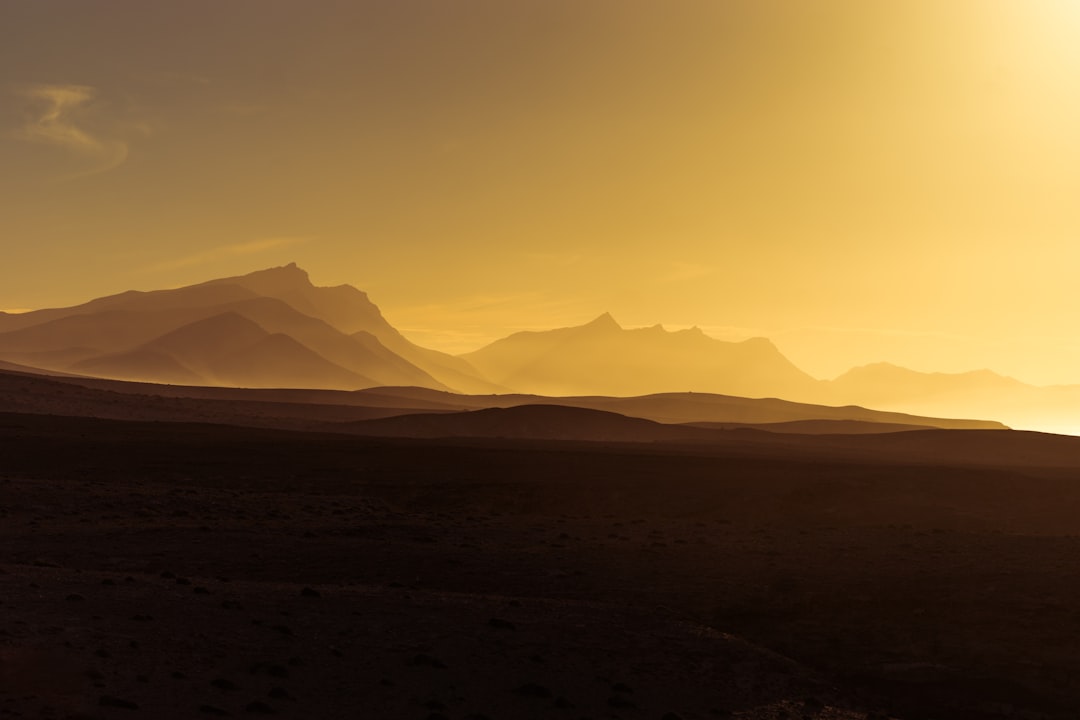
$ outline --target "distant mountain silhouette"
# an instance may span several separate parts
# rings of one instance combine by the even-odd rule
[[[668,332],[659,326],[630,330],[620,327],[608,313],[585,325],[542,332],[520,332],[463,356],[492,380],[515,390],[546,395],[595,395],[624,396],[666,393],[680,389],[753,398],[775,398],[827,406],[855,405],[914,415],[941,418],[995,418],[1011,426],[1073,432],[1080,430],[1080,386],[1037,387],[985,370],[954,374],[919,372],[884,363],[854,369],[831,381],[815,380],[795,367],[768,340],[757,338],[737,343],[717,341],[696,330]],[[602,409],[623,411],[606,403]],[[770,422],[759,418],[749,422]],[[899,418],[897,424],[910,424]]]
[[[818,383],[787,360],[771,342],[761,337],[736,343],[712,339],[697,329],[669,332],[658,326],[630,330],[620,327],[608,313],[585,325],[540,332],[520,332],[462,356],[496,383],[525,392],[552,395],[631,395],[686,390],[752,397],[800,397],[811,392]]]
[[[851,369],[830,383],[831,390],[836,394],[855,396],[873,402],[893,403],[898,401],[911,402],[950,395],[963,395],[971,393],[992,394],[1017,391],[1027,386],[1017,380],[984,370],[953,374],[945,373],[923,373],[887,363],[877,363]]]
[[[468,362],[454,356],[418,346],[407,339],[383,317],[379,309],[365,293],[352,286],[318,287],[311,283],[308,274],[293,263],[283,267],[259,271],[240,277],[211,281],[207,286],[240,286],[260,296],[275,297],[285,302],[303,314],[320,319],[344,334],[356,336],[361,334],[371,336],[392,352],[439,380],[441,384],[466,392],[492,392],[504,389],[484,379]],[[418,382],[424,387],[429,383]]]
[[[1080,429],[1080,385],[1038,387],[986,370],[958,373],[922,373],[884,362],[855,368],[826,384],[827,399],[834,402],[856,402],[879,408],[904,412],[952,416],[961,415],[999,418],[1011,426],[1075,432]]]
[[[97,376],[124,379],[143,379],[187,385],[230,385],[250,387],[301,387],[320,388],[367,387],[377,383],[329,361],[288,335],[268,332],[255,322],[236,312],[227,312],[185,325],[130,351],[96,357],[73,364],[72,369]]]
[[[725,343],[695,329],[670,332],[659,326],[625,330],[607,313],[582,326],[517,333],[459,357],[414,345],[389,323],[365,293],[351,286],[317,287],[295,263],[168,290],[123,292],[75,306],[16,314],[0,313],[0,361],[5,367],[167,384],[351,390],[384,386],[409,387],[500,397],[490,407],[526,404],[523,393],[574,397],[572,405],[669,422],[773,423],[820,420],[942,426],[940,418],[994,418],[1013,426],[1074,432],[1080,429],[1080,386],[1036,387],[984,370],[958,374],[922,373],[883,363],[856,368],[831,381],[814,379],[791,364],[767,338]],[[788,406],[739,405],[739,398],[778,398],[796,402]],[[895,418],[863,417],[865,406],[902,414]],[[474,406],[457,394],[451,402],[458,410]],[[801,416],[797,403],[813,409]]]
[[[482,379],[466,361],[413,345],[388,324],[364,293],[349,286],[323,288],[312,285],[306,273],[294,264],[175,289],[147,292],[132,291],[94,300],[79,306],[0,316],[0,360],[48,370],[165,383],[285,387],[302,381],[307,387],[351,389],[376,385],[412,385],[444,389],[495,391],[499,387]],[[265,340],[269,335],[281,335],[293,341]],[[275,359],[261,354],[272,350],[279,355]]]

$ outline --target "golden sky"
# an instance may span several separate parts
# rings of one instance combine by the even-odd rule
[[[366,290],[393,323],[429,346],[460,352],[516,330],[580,324],[608,310],[624,325],[700,326],[718,338],[766,335],[807,372],[828,378],[855,364],[885,360],[924,370],[994,369],[1034,383],[1080,382],[1080,295],[1080,0],[229,0],[0,0],[0,309],[66,305],[121,290],[172,286],[297,261],[320,284],[351,283]]]

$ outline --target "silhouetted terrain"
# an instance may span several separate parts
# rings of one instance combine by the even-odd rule
[[[990,421],[940,419],[876,412],[857,407],[840,408],[702,394],[675,394],[627,398],[554,398],[518,395],[467,396],[416,388],[381,388],[356,392],[309,389],[249,389],[189,386],[170,386],[76,377],[45,377],[30,373],[0,370],[0,410],[123,419],[199,421],[296,429],[318,429],[334,423],[394,416],[547,405],[596,410],[624,420],[632,417],[670,424],[716,423],[776,430],[776,423],[813,420],[829,421],[814,426],[814,432],[851,432],[852,425],[831,422],[857,423],[858,432],[891,432],[929,427],[964,429],[1003,429],[1001,424]],[[716,441],[720,435],[697,430],[669,428],[654,439],[691,438]],[[563,437],[576,436],[573,421],[560,431]],[[461,435],[463,431],[450,428],[445,434]]]
[[[668,423],[698,423],[707,422],[749,424],[765,424],[812,420],[849,421],[871,424],[912,425],[952,429],[1004,429],[1004,425],[995,421],[932,417],[880,411],[850,405],[841,407],[792,402],[773,398],[750,398],[704,393],[662,393],[633,397],[565,396],[552,397],[513,394],[466,396],[428,390],[423,388],[372,388],[357,393],[363,403],[379,403],[422,410],[456,410],[536,404],[553,404],[601,410]]]
[[[172,290],[121,293],[71,308],[44,310],[0,317],[0,358],[29,366],[112,378],[183,384],[208,384],[259,387],[303,387],[354,388],[390,384],[448,387],[433,375],[444,375],[462,389],[490,390],[497,387],[480,379],[464,360],[414,346],[389,325],[363,293],[349,286],[315,287],[304,271],[292,265]]]
[[[883,363],[853,369],[828,384],[830,399],[835,402],[856,402],[877,408],[904,412],[951,415],[960,411],[978,417],[994,417],[1016,426],[1075,433],[1080,427],[1076,419],[1080,413],[1080,385],[1037,387],[986,370],[963,373],[923,373]]]
[[[1077,603],[1080,590],[1071,570],[1080,547],[1077,439],[1004,431],[917,431],[858,437],[870,453],[856,452],[846,436],[817,437],[784,446],[776,433],[731,431],[732,445],[475,439],[401,440],[188,423],[130,422],[7,413],[0,416],[0,599],[0,703],[8,715],[90,718],[278,714],[286,717],[487,718],[547,717],[816,718],[1072,718],[1080,707]]]
[[[586,441],[593,442],[710,442],[718,434],[710,429],[673,425],[596,410],[556,405],[524,405],[507,408],[489,408],[460,413],[410,414],[381,419],[366,420],[353,424],[352,429],[362,434],[390,437],[432,438],[456,437]]]
[[[733,344],[713,339],[696,329],[670,333],[659,326],[632,330],[622,329],[610,315],[605,314],[584,326],[540,332],[520,332],[464,356],[474,366],[498,384],[524,392],[553,395],[593,394],[608,395],[638,395],[663,391],[682,390],[754,397],[768,396],[798,398],[806,396],[818,383],[793,365],[764,337]]]

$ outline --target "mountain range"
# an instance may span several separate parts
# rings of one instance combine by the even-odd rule
[[[596,396],[615,401],[622,397],[684,392],[753,398],[775,398],[827,406],[856,405],[925,416],[994,418],[1019,427],[1071,430],[1080,407],[1080,386],[1039,388],[985,370],[958,374],[923,373],[883,363],[856,368],[832,380],[818,380],[797,368],[765,337],[730,343],[709,337],[698,328],[671,332],[659,326],[626,330],[607,313],[584,325],[538,332],[519,332],[460,357],[415,345],[389,323],[365,293],[349,285],[318,288],[296,264],[179,288],[147,292],[129,291],[70,307],[0,315],[0,364],[10,369],[186,386],[355,390],[388,386],[405,386],[476,395]],[[857,420],[847,415],[832,420]]]
[[[304,270],[292,265],[170,290],[121,293],[69,308],[0,315],[0,359],[41,369],[110,378],[173,384],[260,387],[359,388],[380,385],[412,385],[468,391],[493,391],[501,388],[485,381],[464,360],[414,345],[389,324],[364,293],[350,286],[315,287]]]

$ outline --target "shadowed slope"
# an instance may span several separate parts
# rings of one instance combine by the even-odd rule
[[[816,435],[837,434],[875,434],[934,429],[931,425],[924,425],[874,422],[855,420],[798,420],[778,423],[727,423],[711,422],[689,423],[694,427],[717,429],[735,429],[744,428],[767,431],[775,433]]]
[[[128,352],[103,356],[78,363],[75,369],[102,376],[118,378],[137,378],[174,384],[220,384],[259,387],[366,387],[375,384],[371,380],[332,363],[292,338],[281,334],[271,334],[251,320],[235,312],[228,312],[191,323]]]
[[[243,276],[212,281],[206,285],[235,285],[262,296],[274,297],[282,300],[306,315],[320,319],[346,335],[366,334],[375,338],[388,349],[435,378],[442,384],[466,392],[494,392],[502,388],[487,381],[466,361],[444,353],[420,347],[405,338],[385,319],[377,306],[371,302],[366,293],[350,285],[323,287],[313,285],[306,271],[292,263],[286,266],[259,271]]]
[[[75,363],[71,369],[75,371],[100,377],[169,384],[190,385],[211,382],[208,378],[188,368],[171,355],[146,349],[138,349],[127,352],[114,354],[107,354]]]
[[[0,411],[62,416],[101,418],[119,420],[193,422],[304,430],[323,430],[330,424],[409,413],[408,409],[386,408],[319,402],[328,398],[349,397],[352,393],[335,390],[219,387],[209,386],[168,385],[111,380],[94,377],[58,377],[0,370]]]
[[[395,388],[383,387],[364,390],[358,393],[364,403],[437,410],[458,410],[538,404],[552,404],[597,409],[629,416],[646,418],[665,423],[697,423],[706,422],[750,424],[820,420],[847,421],[956,429],[1006,429],[997,421],[939,418],[873,410],[856,406],[837,407],[794,402],[770,398],[747,398],[705,393],[663,393],[634,397],[610,397],[594,396],[547,397],[535,395],[501,395],[465,396],[419,388]]]
[[[276,333],[262,339],[252,345],[234,352],[220,359],[214,366],[215,375],[230,385],[254,387],[334,388],[371,386],[371,380],[343,368],[325,359],[290,336]]]
[[[44,309],[19,314],[0,316],[0,333],[6,333],[74,316],[95,314],[116,310],[126,310],[155,311],[213,306],[251,298],[258,296],[250,290],[231,284],[208,286],[204,284],[173,289],[150,291],[129,291],[100,298],[73,307]]]

